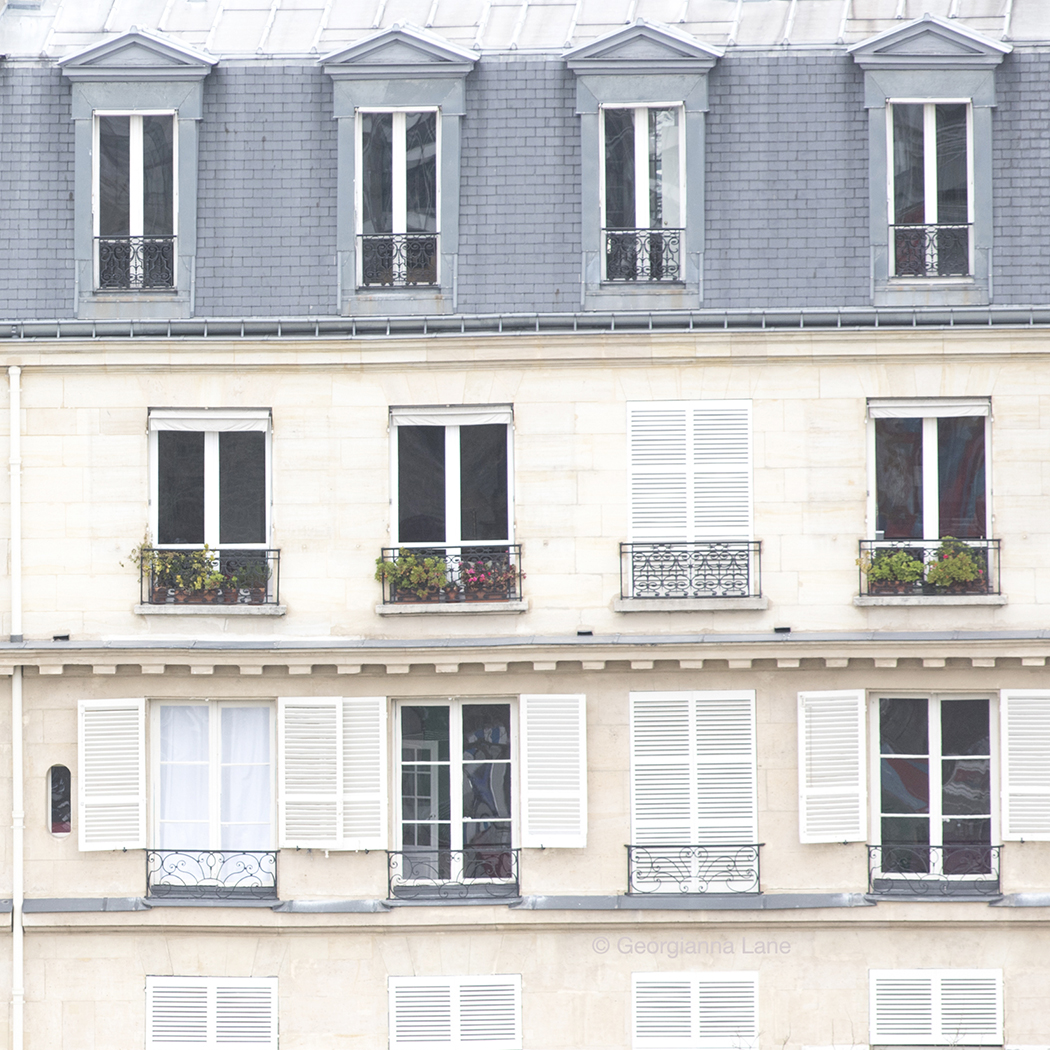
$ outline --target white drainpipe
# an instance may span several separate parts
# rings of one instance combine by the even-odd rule
[[[11,686],[12,763],[12,985],[11,1002],[12,1050],[24,1050],[24,934],[22,918],[24,891],[24,827],[23,715],[22,666],[14,666]],[[21,463],[20,367],[12,366],[8,368],[10,388],[9,413],[11,563],[10,572],[11,600],[11,642],[22,642]]]

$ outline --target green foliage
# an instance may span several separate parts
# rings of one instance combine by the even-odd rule
[[[871,582],[902,583],[914,583],[923,579],[924,562],[914,557],[906,550],[902,549],[891,552],[887,550],[878,550],[874,557],[868,556],[858,563]]]
[[[414,552],[405,548],[401,548],[394,559],[387,561],[381,557],[376,560],[375,579],[379,581],[387,580],[394,592],[407,592],[421,599],[432,597],[448,584],[447,564],[444,556],[420,556]]]
[[[926,571],[926,581],[930,584],[941,587],[949,587],[954,584],[985,582],[986,560],[982,552],[976,551],[964,541],[958,540],[952,537],[944,537]]]

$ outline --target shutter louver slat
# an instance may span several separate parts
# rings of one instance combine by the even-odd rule
[[[224,978],[148,977],[146,984],[147,1021],[147,1050],[155,1047],[173,1050],[183,1047],[222,1047],[226,1050],[256,1050],[277,1045],[277,978]]]
[[[411,1047],[415,1050],[454,1050],[458,1047],[470,1047],[474,1050],[521,1050],[521,975],[493,975],[486,977],[389,977],[390,1043],[391,1047]]]
[[[347,699],[343,704],[344,744],[344,783],[345,805],[342,833],[346,848],[365,849],[386,849],[386,720],[387,700],[383,697]]]
[[[460,985],[459,1006],[460,1038],[462,1042],[475,1044],[481,1042],[514,1043],[520,1042],[518,1015],[519,985],[511,981],[503,982],[488,980],[476,983],[464,981]]]
[[[216,1042],[223,1045],[234,1044],[267,1045],[274,1041],[273,1022],[273,996],[270,988],[253,984],[231,984],[222,983],[216,987]]]
[[[191,986],[157,984],[153,987],[152,1006],[148,1039],[154,1043],[206,1043],[208,1038],[208,991],[205,985]]]
[[[1005,691],[1001,693],[1002,755],[1002,811],[1004,840],[1050,841],[1050,693],[1025,690]]]
[[[634,1004],[635,1019],[634,1028],[634,1046],[647,1046],[651,1043],[659,1043],[663,1045],[687,1045],[693,1038],[694,1032],[693,999],[693,986],[690,980],[675,981],[636,977]]]
[[[980,1038],[995,1038],[998,1030],[997,987],[995,977],[977,978],[956,978],[944,976],[941,981],[941,1034],[949,1044],[964,1044]]]
[[[1002,972],[997,970],[872,970],[870,974],[870,1038],[872,1043],[903,1046],[941,1046],[964,1045],[997,1046],[1002,1045]]]
[[[757,972],[737,972],[733,973],[716,973],[634,974],[632,978],[632,1042],[634,1050],[758,1050],[758,1021]]]
[[[716,980],[700,981],[698,985],[698,1033],[701,1046],[747,1046],[757,1037],[757,1006],[754,980]]]
[[[395,987],[393,1006],[394,1015],[393,1024],[394,1042],[398,1044],[427,1042],[438,1043],[452,1043],[452,995],[450,987],[446,984],[401,984]]]

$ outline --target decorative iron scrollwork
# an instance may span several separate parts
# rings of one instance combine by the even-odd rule
[[[397,286],[432,285],[437,283],[438,236],[434,234],[369,234],[359,236],[361,251],[361,286]]]
[[[389,894],[392,899],[433,899],[437,900],[489,898],[513,898],[519,896],[519,850],[493,846],[476,846],[458,850],[423,847],[401,851],[388,851]]]
[[[277,855],[275,851],[217,851],[147,850],[147,896],[192,899],[277,899],[276,871]]]
[[[869,873],[868,892],[874,895],[938,896],[996,896],[1000,894],[1000,845],[966,844],[934,846],[933,845],[868,845]]]
[[[621,543],[621,554],[626,556],[627,578],[621,580],[621,596],[627,598],[723,598],[760,596],[760,543],[756,541],[727,541],[717,542]]]
[[[603,231],[605,246],[605,279],[609,281],[639,282],[643,281],[660,282],[674,282],[682,280],[681,271],[681,242],[683,230],[670,228],[650,229],[607,229]]]
[[[98,290],[130,289],[135,290],[158,289],[172,290],[175,286],[175,238],[171,236],[151,237],[139,236],[135,237],[96,237],[98,261]]]
[[[895,257],[895,277],[970,277],[970,224],[900,224],[893,226]]]
[[[628,893],[633,894],[752,894],[760,892],[759,844],[730,844],[726,845],[627,845],[629,870]]]

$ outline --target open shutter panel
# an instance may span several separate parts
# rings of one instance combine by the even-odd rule
[[[230,1050],[256,1050],[277,1046],[277,978],[212,978],[148,977],[146,987],[147,1009],[147,1050],[199,1050],[203,1046],[221,1046]]]
[[[1050,692],[1020,690],[1001,692],[1002,801],[1002,839],[1007,840],[1050,840]]]
[[[800,841],[804,843],[862,841],[866,838],[865,693],[857,691],[799,693],[799,725]]]
[[[78,763],[78,783],[79,847],[82,851],[146,848],[145,738],[144,733],[145,699],[139,698],[126,700],[84,701],[79,702]]]
[[[752,532],[751,457],[751,405],[748,401],[696,403],[692,408],[692,496],[694,503],[692,539],[700,541],[725,540],[749,540]]]
[[[670,404],[657,402],[652,404],[628,404],[628,424],[630,484],[630,539],[639,542],[662,542],[689,539],[689,518],[690,490],[688,468],[688,402]]]
[[[521,810],[522,818],[521,846],[526,847],[585,847],[587,822],[586,699],[584,695],[523,695],[520,699]]]
[[[694,843],[695,817],[693,772],[694,754],[691,720],[691,693],[632,693],[630,697],[631,723],[631,842],[635,845],[686,845]]]
[[[697,844],[755,844],[757,839],[756,751],[755,746],[755,695],[753,691],[705,692],[695,694],[695,727],[697,818]]]
[[[872,970],[870,974],[870,1042],[893,1045],[929,1045],[933,1046],[982,1045],[1002,1045],[1002,975],[1000,970]]]
[[[282,847],[341,849],[379,849],[386,848],[386,699],[377,697],[357,698],[320,697],[279,699],[280,817],[280,839]]]

